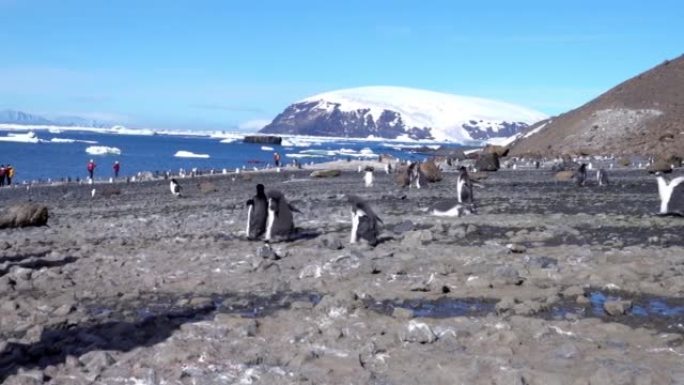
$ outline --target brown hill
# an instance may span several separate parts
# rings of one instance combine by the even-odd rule
[[[684,155],[684,54],[674,60],[669,60],[637,76],[622,83],[581,107],[531,126],[522,137],[511,144],[510,155],[609,154],[669,155],[671,154]]]

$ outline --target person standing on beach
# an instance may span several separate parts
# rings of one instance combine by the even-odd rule
[[[275,167],[280,167],[280,154],[277,152],[275,152],[273,156],[274,161],[275,165]]]
[[[118,178],[120,169],[120,165],[119,161],[115,161],[113,165],[113,170],[115,179],[116,178]]]
[[[96,165],[93,159],[92,159],[88,162],[87,166],[87,170],[91,181],[93,180],[94,172]]]
[[[11,185],[12,181],[12,180],[14,177],[15,171],[14,167],[8,164],[5,169],[5,175],[7,182],[7,186]]]

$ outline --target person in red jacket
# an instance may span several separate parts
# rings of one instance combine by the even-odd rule
[[[118,178],[120,170],[120,165],[119,161],[115,161],[113,165],[113,170],[115,179],[116,178]]]
[[[87,166],[87,170],[89,174],[89,177],[91,181],[93,180],[94,172],[96,165],[93,159],[92,159],[88,162]]]

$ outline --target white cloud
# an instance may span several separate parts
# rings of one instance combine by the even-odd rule
[[[238,129],[242,131],[255,131],[259,130],[268,124],[272,121],[268,119],[252,119],[254,120],[249,120],[241,123],[238,125]]]

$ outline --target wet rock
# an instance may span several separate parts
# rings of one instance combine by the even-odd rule
[[[259,258],[271,260],[279,260],[280,258],[276,253],[271,247],[271,246],[267,244],[262,246],[261,246],[257,249],[256,254],[257,258]]]
[[[34,203],[24,203],[20,204],[16,204],[6,209],[4,213],[0,217],[0,229],[28,227],[35,226],[43,226],[47,225],[48,219],[48,209],[46,206]]]
[[[611,316],[617,316],[626,314],[630,310],[632,306],[632,302],[627,300],[606,300],[603,305],[603,310],[604,308],[605,313]]]
[[[334,169],[330,170],[319,170],[313,171],[310,175],[311,178],[326,178],[337,177],[341,175],[341,171],[339,170]]]
[[[79,357],[79,361],[81,365],[82,365],[91,372],[98,373],[114,364],[116,361],[110,353],[105,351],[91,351]]]
[[[400,223],[394,226],[393,231],[398,234],[402,234],[407,232],[412,231],[416,228],[415,227],[414,223],[410,220],[405,220]]]
[[[342,242],[338,237],[332,236],[328,235],[330,236],[326,236],[322,237],[321,238],[319,242],[319,245],[323,248],[331,250],[340,250],[344,248],[344,244]]]
[[[512,243],[507,245],[508,250],[513,253],[522,253],[526,252],[527,248],[523,245],[516,243]]]
[[[392,312],[392,317],[399,319],[402,319],[407,320],[413,318],[413,313],[414,312],[409,309],[404,308],[400,307],[396,307],[395,306]]]
[[[401,242],[402,246],[409,247],[419,247],[428,244],[433,241],[433,237],[432,233],[428,230],[420,230],[416,231],[410,231],[405,234]]]
[[[424,344],[429,344],[434,342],[437,340],[437,336],[434,332],[432,328],[426,323],[415,320],[410,320],[405,331],[400,337],[402,341]]]

